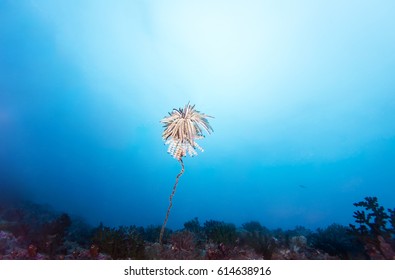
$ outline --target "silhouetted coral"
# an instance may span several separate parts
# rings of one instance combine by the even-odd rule
[[[219,244],[222,243],[227,245],[234,244],[236,241],[237,237],[236,232],[236,228],[234,224],[217,221],[211,220],[204,222],[204,231],[208,240],[215,243]]]
[[[195,218],[191,220],[184,223],[184,229],[196,234],[197,234],[201,233],[203,229],[202,228],[200,225],[200,223],[197,217],[195,217]]]
[[[101,224],[96,230],[93,239],[93,243],[90,249],[92,257],[93,259],[98,254],[99,250],[105,253],[110,255],[114,259],[144,259],[144,241],[141,234],[143,230],[133,226],[126,227],[122,226],[118,228],[112,228],[106,227]]]
[[[57,218],[49,222],[42,225],[36,236],[32,237],[32,245],[37,246],[38,250],[47,254],[51,258],[57,254],[66,254],[67,252],[66,248],[63,245],[67,231],[71,224],[71,220],[69,216],[64,213]]]
[[[197,246],[204,246],[205,240],[206,242],[206,236],[203,227],[201,226],[199,221],[197,217],[195,217],[195,218],[191,220],[184,223],[184,230],[186,230],[194,234],[194,236],[196,243]]]
[[[155,242],[159,242],[159,237],[161,230],[161,226],[158,226],[150,225],[145,228],[143,233],[144,239],[145,241],[155,243]],[[172,230],[165,228],[162,240],[163,243],[167,243],[172,232]]]
[[[265,259],[271,259],[274,250],[276,246],[276,239],[272,235],[269,230],[258,222],[253,221],[253,222],[246,223],[242,225],[243,230],[239,234],[240,240],[240,244],[248,246],[254,249],[257,254],[261,255]]]
[[[77,243],[78,246],[81,246],[86,248],[90,246],[93,233],[94,230],[91,225],[86,222],[85,220],[80,217],[74,217],[73,216],[71,225],[68,229],[67,240]]]
[[[163,236],[163,244],[159,244],[158,237],[161,227],[157,226],[140,227],[134,226],[123,226],[112,228],[101,225],[94,229],[81,219],[58,213],[49,207],[21,201],[10,203],[6,201],[0,205],[0,259],[23,259],[28,260],[51,259],[66,260],[105,259],[129,259],[218,260],[277,259],[296,260],[319,259],[395,259],[394,233],[395,209],[386,210],[378,204],[377,198],[368,198],[353,205],[366,208],[354,212],[356,224],[348,229],[341,225],[333,224],[324,229],[313,231],[302,226],[289,230],[276,229],[270,230],[256,221],[248,222],[238,228],[233,224],[212,220],[206,221],[202,227],[197,217],[184,223],[183,230],[174,231],[166,229]]]
[[[394,223],[394,210],[388,209],[389,214],[386,212],[384,207],[379,205],[377,197],[365,197],[365,201],[361,201],[353,204],[354,206],[366,208],[361,211],[359,210],[355,211],[353,216],[358,226],[350,224],[349,232],[358,238],[365,247],[365,250],[368,256],[373,259],[384,259],[388,258],[392,259],[395,254],[391,244],[394,244],[393,237],[395,232]],[[391,227],[386,227],[388,223]]]
[[[347,227],[335,223],[324,229],[318,228],[315,233],[310,235],[311,245],[316,248],[320,249],[326,252],[332,256],[336,256],[342,259],[353,259],[357,258],[361,260],[362,256],[363,249],[354,237],[348,233]]]

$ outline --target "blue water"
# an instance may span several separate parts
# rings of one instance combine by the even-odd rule
[[[157,1],[115,1],[111,3],[95,1],[9,1],[0,1],[0,189],[17,192],[26,199],[53,206],[57,210],[84,217],[91,225],[162,225],[168,205],[168,199],[181,165],[168,154],[161,136],[163,130],[160,120],[175,108],[183,107],[187,103],[196,104],[196,109],[215,117],[209,120],[215,132],[198,142],[206,151],[193,158],[184,158],[185,172],[179,182],[167,226],[176,230],[196,216],[202,222],[211,219],[240,224],[255,220],[270,228],[290,228],[299,225],[314,229],[336,222],[345,225],[353,221],[354,203],[368,196],[376,196],[385,208],[395,207],[395,31],[395,1],[297,1]]]

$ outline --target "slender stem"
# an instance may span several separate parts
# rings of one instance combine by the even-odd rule
[[[159,242],[162,246],[162,241],[164,232],[169,216],[172,205],[172,200],[174,195],[176,191],[176,189],[179,179],[182,175],[184,172],[184,165],[181,157],[179,160],[179,161],[182,167],[182,168],[179,174],[177,175],[175,183],[171,194],[169,198],[169,204],[165,219],[161,229],[159,238]]]

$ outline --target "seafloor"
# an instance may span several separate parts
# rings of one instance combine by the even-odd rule
[[[299,226],[291,230],[276,229],[270,230],[258,222],[252,221],[247,222],[238,227],[231,223],[213,220],[205,221],[202,225],[197,218],[184,222],[184,228],[177,230],[166,229],[161,245],[158,241],[161,225],[142,227],[133,225],[111,228],[101,224],[95,227],[86,223],[83,219],[54,211],[51,207],[4,196],[0,198],[0,259],[25,259],[29,260],[48,259],[67,259],[71,260],[92,259],[194,259],[217,259],[221,260],[236,259],[272,259],[277,260],[336,259],[395,259],[395,209],[386,209],[380,206],[376,197],[367,197],[362,201],[354,204],[356,211],[352,214],[356,223],[347,226],[336,224],[314,230]]]

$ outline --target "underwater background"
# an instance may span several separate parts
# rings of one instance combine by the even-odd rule
[[[175,179],[180,170],[180,164],[169,154],[162,138],[163,126],[159,121],[175,108],[182,108],[189,102],[202,112],[214,117],[209,121],[215,132],[196,142],[206,150],[197,156],[184,158],[185,172],[180,179],[167,226],[174,230],[182,228],[185,222],[197,217],[201,223],[207,220],[219,220],[239,226],[250,221],[256,221],[269,228],[291,229],[298,225],[314,229],[335,223],[346,225],[353,222],[354,203],[374,195],[385,208],[395,207],[395,32],[394,1],[230,1],[112,1],[20,1],[2,0],[0,4],[0,187],[3,198],[12,193],[36,203],[49,205],[58,211],[81,217],[94,227],[100,223],[112,227],[123,225],[162,225]]]

